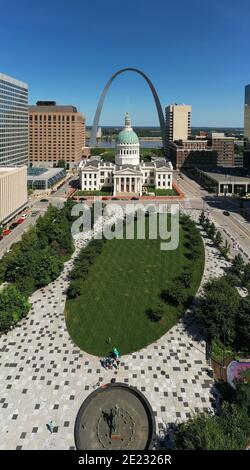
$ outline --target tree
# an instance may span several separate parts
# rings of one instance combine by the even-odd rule
[[[203,226],[206,231],[207,231],[207,230],[210,225],[210,221],[208,217],[205,217],[203,222]]]
[[[241,255],[242,254],[237,254],[234,258],[232,264],[232,271],[236,274],[240,276],[242,272],[244,269],[245,264],[243,259]]]
[[[191,418],[189,420],[178,425],[174,435],[175,445],[178,450],[236,450],[245,449],[249,438],[249,429],[250,421],[245,408],[242,408],[234,404],[232,405],[225,403],[222,408],[222,412],[221,416],[208,415],[207,413],[198,413]]]
[[[221,247],[220,250],[223,255],[224,256],[226,257],[224,258],[228,258],[228,256],[230,249],[230,245],[228,241],[229,240],[226,240],[224,246]]]
[[[216,228],[214,223],[212,221],[207,227],[207,232],[210,238],[211,237],[213,239],[215,235],[216,231]]]
[[[217,231],[214,238],[214,241],[216,245],[221,245],[223,241],[223,239],[220,231]]]
[[[206,217],[205,216],[205,215],[204,211],[203,211],[200,213],[199,220],[200,225],[204,226],[203,225]]]
[[[65,160],[61,159],[58,161],[57,167],[60,168],[64,168],[65,170],[66,164]]]
[[[231,345],[235,338],[235,321],[240,305],[240,297],[238,291],[228,283],[226,277],[223,277],[218,279],[214,279],[208,282],[204,287],[204,292],[200,299],[197,309],[197,313],[210,340],[219,338],[223,343],[225,339],[226,344]]]
[[[246,297],[241,299],[241,301],[237,318],[236,327],[236,346],[239,351],[244,351],[250,354],[250,294]]]
[[[242,279],[243,283],[247,286],[250,286],[250,263],[246,263],[248,264],[245,264],[243,272]]]
[[[23,296],[17,288],[12,285],[8,285],[0,294],[0,331],[4,331],[7,330],[25,316],[26,316],[31,306],[27,300],[25,296]]]
[[[55,280],[59,275],[61,271],[63,266],[63,262],[57,257],[51,248],[48,247],[39,253],[38,264],[36,271],[35,278],[35,288],[39,288],[44,286]]]

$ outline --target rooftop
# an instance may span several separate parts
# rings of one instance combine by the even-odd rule
[[[223,182],[228,183],[232,183],[247,184],[245,183],[250,184],[250,176],[239,176],[235,174],[226,173],[218,172],[218,173],[211,171],[204,171],[202,172],[208,176],[208,177],[213,179],[214,180],[219,183],[223,183]]]
[[[0,73],[0,80],[2,80],[10,83],[11,84],[15,85],[19,87],[28,89],[28,84],[17,79],[2,73]]]
[[[53,104],[49,105],[41,104],[43,105],[38,104],[40,105],[33,105],[29,106],[29,112],[42,113],[76,113],[78,112],[76,107],[71,105],[55,105]]]
[[[9,174],[14,173],[20,171],[20,169],[26,168],[26,166],[19,166],[17,167],[0,167],[0,178],[1,178],[6,175]]]
[[[43,168],[31,167],[33,168],[28,168],[28,180],[39,180],[43,179],[47,180],[51,178],[52,178],[58,174],[63,171],[65,172],[66,171],[62,168]]]

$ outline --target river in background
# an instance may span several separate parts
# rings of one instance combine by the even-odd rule
[[[146,141],[148,140],[139,139],[140,141],[140,147],[143,148],[161,148],[162,146],[162,140]],[[116,144],[116,141],[114,140],[111,142],[103,141],[99,140],[96,146],[98,147],[105,148],[115,148]],[[89,143],[86,144],[89,145]]]

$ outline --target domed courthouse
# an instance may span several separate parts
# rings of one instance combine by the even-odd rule
[[[113,196],[140,196],[147,191],[147,187],[153,187],[157,189],[172,189],[172,178],[173,168],[171,163],[162,158],[157,158],[153,161],[149,162],[140,161],[140,146],[138,137],[131,126],[131,121],[127,112],[125,118],[125,126],[118,136],[116,146],[116,150],[115,163],[102,160],[101,157],[93,157],[80,163],[81,177],[81,189],[85,191],[98,191],[107,189],[113,191]]]

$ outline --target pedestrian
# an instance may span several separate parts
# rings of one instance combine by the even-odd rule
[[[48,425],[48,427],[52,435],[55,426],[54,425],[53,421],[50,421]]]

